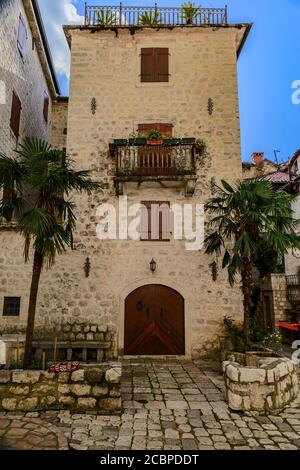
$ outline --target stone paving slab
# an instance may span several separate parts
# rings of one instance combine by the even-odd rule
[[[132,360],[123,362],[122,394],[123,398],[123,413],[119,416],[100,416],[92,413],[77,414],[66,411],[50,411],[43,413],[0,413],[0,449],[37,449],[114,450],[255,450],[259,449],[274,450],[300,450],[300,393],[296,401],[279,415],[259,416],[254,413],[244,414],[230,411],[224,399],[224,384],[220,369],[220,364],[209,363],[201,361],[140,361]]]

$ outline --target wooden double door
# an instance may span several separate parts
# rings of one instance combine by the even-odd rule
[[[124,355],[185,355],[185,349],[184,298],[176,291],[166,286],[155,284],[151,284],[139,288],[135,290],[126,298],[125,305],[125,318],[124,351]]]

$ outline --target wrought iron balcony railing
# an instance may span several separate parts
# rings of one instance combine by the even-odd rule
[[[166,7],[158,7],[156,3],[153,7],[140,7],[136,6],[126,7],[121,2],[119,6],[92,6],[85,4],[85,26],[119,27],[122,26],[161,26],[192,25],[196,26],[207,25],[226,25],[228,22],[228,15],[227,6],[224,8],[199,8],[190,13],[184,14],[182,8]]]
[[[114,154],[116,161],[116,172],[117,176],[129,177],[134,176],[142,177],[143,176],[174,176],[195,175],[195,155],[194,145],[182,145],[172,146],[151,145],[133,146],[118,146],[114,148]]]

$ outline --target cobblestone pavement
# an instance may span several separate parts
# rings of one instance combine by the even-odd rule
[[[246,415],[230,412],[223,398],[223,379],[216,365],[204,362],[170,361],[146,361],[137,363],[133,361],[124,361],[123,368],[122,391],[124,410],[121,416],[98,416],[94,414],[71,414],[66,411],[59,412],[51,411],[44,413],[0,413],[0,449],[25,449],[128,450],[203,450],[223,449],[250,450],[262,449],[275,450],[300,450],[300,394],[296,401],[279,415],[269,416]]]

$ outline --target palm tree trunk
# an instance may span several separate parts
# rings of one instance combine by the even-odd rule
[[[26,335],[25,350],[23,364],[23,368],[26,369],[30,366],[32,357],[32,345],[34,329],[36,307],[37,297],[41,272],[43,264],[43,255],[35,251],[34,258],[32,276],[29,303],[27,324]]]
[[[243,304],[244,308],[244,315],[243,332],[244,340],[247,347],[250,343],[250,318],[251,300],[251,296],[253,288],[252,265],[251,261],[248,258],[243,260],[243,269],[241,273],[242,281]]]

